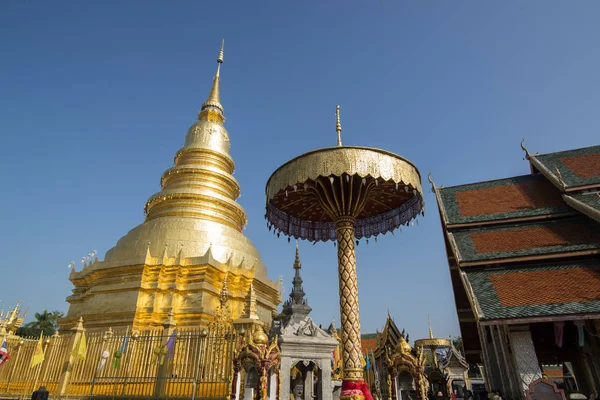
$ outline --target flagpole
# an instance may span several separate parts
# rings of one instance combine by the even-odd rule
[[[131,361],[131,359],[133,356],[133,349],[135,348],[135,344],[136,340],[139,336],[137,332],[131,336],[132,341],[129,349],[126,349],[126,351],[125,358],[126,356],[125,372],[124,383],[123,387],[122,396],[125,396],[126,389],[128,384],[129,373],[129,369]],[[129,357],[127,357],[127,353],[129,353]],[[126,344],[129,345],[129,343]]]
[[[121,357],[123,356],[122,352],[124,345],[124,344],[127,340],[128,343],[129,327],[130,326],[127,326],[125,335],[122,340],[121,343],[120,347],[114,352],[118,351],[121,353]],[[116,393],[118,384],[118,380],[115,378],[113,389],[113,393],[112,397],[114,400]],[[119,363],[117,369],[121,367],[120,360],[119,358]],[[126,346],[125,349],[126,351]]]
[[[14,372],[18,364],[21,349],[24,343],[24,339],[20,339],[18,343],[17,351],[11,371],[8,380],[6,390],[7,394],[8,393],[10,385],[11,382],[14,374]]]
[[[43,361],[39,364],[35,379],[33,386],[32,392],[35,391],[35,388],[38,382],[40,373],[42,368],[46,361],[44,356],[44,358]],[[43,354],[45,354],[49,343],[49,339],[44,340]]]
[[[97,377],[97,374],[100,367],[101,366],[97,363],[94,373],[91,386],[89,399],[90,398],[91,399],[93,395],[93,392]],[[101,364],[102,359],[102,355],[104,351],[105,345],[108,338],[108,333],[104,333],[104,334],[102,338],[102,343],[100,347],[99,357],[98,362],[99,360]]]

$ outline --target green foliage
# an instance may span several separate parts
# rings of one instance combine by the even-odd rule
[[[452,343],[457,350],[463,355],[465,354],[463,345],[463,341],[461,336],[459,336],[457,337],[452,339]]]
[[[16,334],[22,337],[38,337],[42,331],[45,337],[53,335],[59,329],[58,320],[64,316],[63,312],[57,311],[48,312],[47,310],[44,310],[39,313],[35,313],[35,320],[24,325],[17,329]]]

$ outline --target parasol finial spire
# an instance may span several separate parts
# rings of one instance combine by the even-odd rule
[[[341,128],[340,115],[340,105],[336,105],[336,121],[337,141],[337,146],[342,146],[341,136],[342,126]]]

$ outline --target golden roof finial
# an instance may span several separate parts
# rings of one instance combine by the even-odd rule
[[[342,146],[341,136],[342,126],[341,128],[340,115],[340,105],[336,105],[336,121],[337,141],[337,146]]]
[[[430,317],[428,314],[428,319],[429,331],[429,335],[430,339],[433,339],[433,335],[431,326]]]
[[[218,55],[217,62],[218,63],[216,73],[213,80],[213,84],[207,100],[202,106],[201,111],[209,108],[213,108],[218,110],[222,114],[224,110],[220,102],[219,84],[220,78],[220,67],[223,62],[224,54],[224,41],[223,39],[220,50]]]

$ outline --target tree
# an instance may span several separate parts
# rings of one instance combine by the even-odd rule
[[[465,352],[464,353],[463,341],[461,336],[459,336],[457,337],[452,339],[452,343],[455,348],[464,356]]]
[[[31,336],[35,337],[39,336],[42,331],[45,336],[51,336],[59,329],[58,321],[65,315],[61,312],[56,310],[49,313],[46,309],[39,313],[35,313],[35,320],[24,325],[17,329],[16,334],[23,337],[27,337]]]

